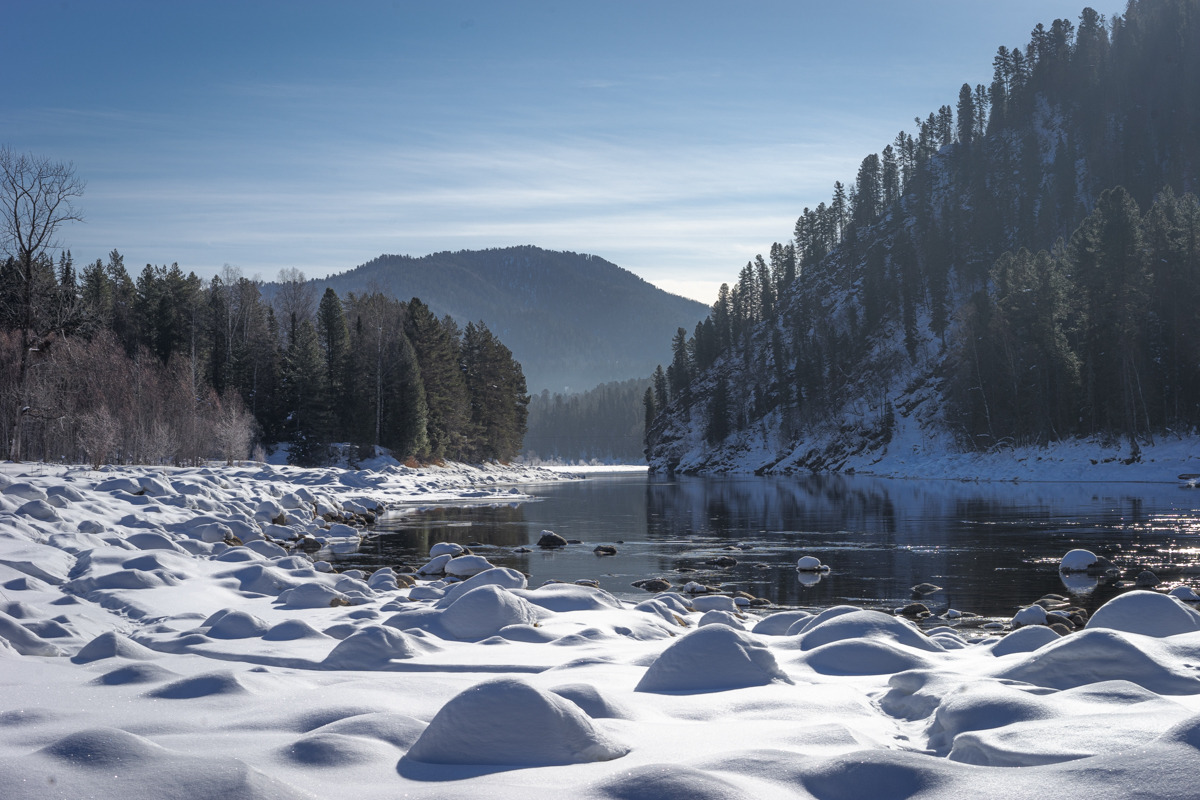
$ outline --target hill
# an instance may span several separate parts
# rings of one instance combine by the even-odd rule
[[[1088,7],[1078,19],[1035,25],[1027,45],[997,49],[991,85],[963,85],[953,105],[944,105],[879,152],[865,156],[852,185],[835,184],[832,200],[800,214],[791,241],[745,267],[732,288],[725,287],[693,340],[676,341],[669,377],[670,398],[647,431],[652,466],[693,471],[867,470],[886,460],[928,461],[949,451],[986,452],[1086,438],[1124,444],[1123,460],[1138,461],[1142,448],[1200,426],[1200,205],[1195,196],[1200,160],[1200,0],[1135,0],[1109,21]]]
[[[524,370],[529,391],[579,391],[610,381],[645,377],[670,358],[670,338],[680,326],[690,330],[708,311],[703,304],[665,292],[624,269],[596,256],[526,246],[478,251],[443,252],[419,257],[386,254],[347,272],[312,281],[321,292],[329,285],[341,296],[376,287],[404,300],[418,296],[438,316],[449,314],[461,324],[481,320],[510,348]],[[274,287],[267,285],[263,294],[271,295]]]

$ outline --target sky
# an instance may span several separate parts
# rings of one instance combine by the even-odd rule
[[[861,161],[942,104],[954,104],[961,83],[988,83],[996,46],[1025,45],[1035,23],[1079,16],[1083,3],[1054,0],[909,0],[902,2],[483,2],[84,2],[80,0],[6,0],[5,87],[0,94],[0,144],[73,163],[88,186],[82,202],[87,221],[62,231],[77,263],[122,251],[127,267],[173,263],[208,278],[228,263],[265,280],[292,266],[313,277],[344,271],[378,256],[524,245],[597,254],[670,291],[706,302],[752,257],[789,238],[801,210],[828,201],[835,179],[850,184]]]

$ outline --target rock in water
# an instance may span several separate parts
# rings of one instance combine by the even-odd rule
[[[1030,625],[1046,625],[1048,621],[1045,609],[1041,606],[1036,604],[1019,610],[1012,620],[1013,628]]]
[[[1156,575],[1152,572],[1147,570],[1140,573],[1137,577],[1135,583],[1138,588],[1151,588],[1158,585],[1160,581]]]
[[[565,538],[551,531],[543,530],[538,542],[538,546],[544,548],[556,548],[565,547],[568,543]]]
[[[450,555],[452,558],[464,554],[464,549],[460,544],[449,542],[440,542],[433,545],[430,549],[430,558],[435,558],[442,555]]]
[[[577,705],[555,694],[542,691],[517,678],[504,678],[483,682],[462,692],[443,706],[404,758],[424,763],[520,766],[552,766],[612,760],[626,755],[630,749],[599,731]]]
[[[797,560],[797,570],[804,572],[817,572],[824,571],[825,567],[816,557],[810,556],[804,556]]]
[[[684,693],[709,692],[764,685],[777,681],[793,683],[779,667],[768,648],[746,633],[723,625],[708,625],[684,636],[665,649],[649,668],[634,691],[661,693],[679,692]]]
[[[914,597],[920,597],[942,591],[942,587],[937,586],[931,583],[922,583],[910,588]]]
[[[1097,556],[1093,553],[1087,550],[1079,549],[1074,549],[1065,554],[1060,563],[1059,570],[1064,573],[1081,572],[1087,572],[1097,561]]]

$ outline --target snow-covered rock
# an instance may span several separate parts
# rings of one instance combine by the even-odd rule
[[[1186,605],[1176,597],[1155,592],[1138,590],[1119,595],[1106,603],[1092,614],[1086,625],[1087,629],[1106,629],[1136,633],[1157,638],[1200,631],[1200,611]]]
[[[652,663],[637,685],[635,692],[678,693],[711,692],[768,684],[774,681],[793,683],[777,664],[769,649],[750,634],[722,625],[710,625],[695,630],[672,643]]]
[[[460,693],[443,706],[405,756],[408,760],[436,764],[465,764],[525,767],[577,764],[610,760],[624,756],[630,750],[599,729],[574,703],[550,692],[545,692],[518,678],[501,678],[483,682]]]
[[[823,572],[828,570],[828,567],[822,564],[819,559],[813,556],[803,556],[797,560],[796,570],[803,572]]]
[[[1035,604],[1021,609],[1012,617],[1012,626],[1017,627],[1035,625],[1043,626],[1049,624],[1046,611],[1042,606]]]
[[[468,578],[495,567],[484,558],[476,555],[465,555],[452,558],[444,564],[443,570],[446,574],[461,578]]]

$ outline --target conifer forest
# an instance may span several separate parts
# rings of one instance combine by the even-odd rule
[[[789,239],[744,266],[734,283],[722,286],[706,320],[675,335],[672,359],[645,397],[648,456],[656,468],[715,469],[754,440],[769,450],[756,468],[836,468],[848,454],[885,445],[900,415],[947,428],[962,449],[975,450],[1093,436],[1128,442],[1133,452],[1158,437],[1187,433],[1200,424],[1200,166],[1200,4],[1192,0],[1133,0],[1123,14],[1106,19],[1089,7],[1077,18],[1036,25],[1026,43],[996,50],[991,84],[963,84],[957,98],[920,118],[880,151],[864,157],[853,181],[835,184],[830,202],[802,210]]]
[[[76,266],[68,249],[56,260],[34,246],[0,264],[0,421],[13,459],[103,463],[188,464],[215,457],[231,461],[248,457],[252,448],[287,444],[289,462],[310,467],[343,458],[352,465],[385,447],[398,460],[510,460],[521,451],[528,401],[522,369],[502,342],[481,322],[459,327],[450,317],[438,318],[417,298],[405,302],[375,290],[340,297],[330,288],[320,298],[297,270],[283,270],[273,304],[262,301],[260,284],[230,266],[207,282],[177,266],[147,265],[133,277],[116,249],[106,259]],[[7,171],[20,181],[19,167],[32,159],[4,152]]]

